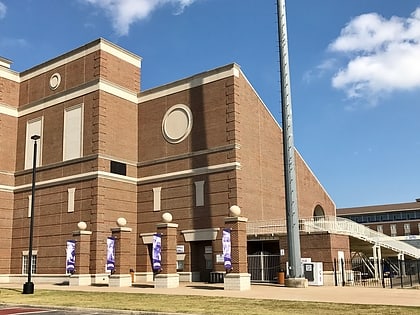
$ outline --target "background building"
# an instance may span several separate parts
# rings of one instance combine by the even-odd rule
[[[420,199],[417,199],[413,202],[394,204],[377,205],[369,206],[337,209],[337,216],[349,219],[360,224],[362,224],[374,230],[410,244],[420,248]]]

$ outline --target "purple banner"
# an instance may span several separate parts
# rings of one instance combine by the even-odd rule
[[[231,233],[230,229],[225,229],[223,230],[222,239],[223,256],[224,260],[224,266],[227,271],[231,271],[232,270],[231,253]]]
[[[153,270],[156,271],[160,271],[162,270],[161,261],[161,234],[157,234],[159,233],[153,235],[153,247],[152,258]]]
[[[113,237],[108,237],[107,240],[107,257],[106,270],[111,272],[114,271],[115,267],[115,238]]]
[[[76,241],[72,240],[68,240],[66,243],[66,269],[67,273],[74,273],[75,269],[75,260],[76,256],[75,252],[76,246]]]

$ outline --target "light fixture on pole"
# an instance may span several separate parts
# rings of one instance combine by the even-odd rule
[[[28,254],[28,271],[27,269],[28,277],[27,282],[23,286],[23,294],[34,294],[34,285],[31,280],[32,272],[32,257],[33,237],[34,215],[35,193],[36,172],[37,152],[37,142],[41,137],[38,135],[33,135],[30,139],[34,140],[33,155],[32,181],[32,198],[31,202],[30,221],[29,249]]]

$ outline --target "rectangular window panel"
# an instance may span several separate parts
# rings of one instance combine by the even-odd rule
[[[160,211],[161,209],[161,187],[157,187],[153,188],[153,211]]]
[[[404,235],[410,235],[411,233],[410,225],[409,223],[405,223],[404,226]]]
[[[64,114],[64,122],[63,145],[63,160],[68,160],[81,157],[82,155],[83,124],[83,105],[78,105],[78,106],[65,109]]]
[[[119,162],[115,161],[110,161],[110,169],[111,173],[122,175],[126,176],[127,168],[126,164],[124,163]]]
[[[198,181],[194,183],[195,185],[195,204],[197,207],[200,206],[204,206],[204,181]]]
[[[397,237],[397,233],[396,224],[391,224],[390,227],[391,232],[391,236],[395,237],[396,235]]]
[[[22,257],[22,274],[27,274],[28,272],[28,266],[29,256],[27,251]],[[37,255],[33,253],[32,255],[31,272],[32,274],[36,274],[37,264]]]
[[[37,140],[37,157],[36,166],[42,165],[41,160],[41,154],[42,150],[41,146],[42,142],[42,125],[43,121],[42,117],[34,120],[28,121],[26,127],[26,132],[25,155],[25,169],[31,169],[33,166],[34,141],[30,138],[34,135],[41,136],[41,140]]]
[[[30,218],[31,216],[31,211],[32,199],[32,195],[28,195],[28,212],[27,217]]]
[[[75,200],[75,188],[69,188],[68,191],[68,207],[67,212],[74,212]]]

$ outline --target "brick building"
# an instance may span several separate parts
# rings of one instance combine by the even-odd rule
[[[345,208],[337,209],[337,216],[349,219],[360,224],[367,226],[371,229],[390,236],[398,240],[400,240],[420,248],[420,199],[416,199],[416,201],[412,202],[393,204],[376,205],[360,207]]]
[[[141,91],[141,58],[103,39],[99,39],[20,73],[13,71],[9,60],[0,58],[0,226],[2,237],[0,241],[0,282],[13,281],[26,272],[30,217],[33,147],[32,134],[39,134],[37,176],[34,223],[34,271],[39,279],[66,277],[65,262],[65,241],[75,238],[78,222],[86,222],[89,233],[86,269],[95,284],[105,279],[106,241],[118,218],[125,218],[130,231],[126,236],[128,253],[124,258],[124,273],[134,270],[140,279],[150,279],[152,269],[150,261],[151,237],[165,212],[171,212],[177,228],[178,269],[190,280],[208,281],[209,271],[224,269],[217,257],[222,253],[221,234],[230,206],[239,205],[248,222],[285,218],[285,204],[281,129],[238,66],[231,64],[149,90]],[[300,217],[335,216],[335,205],[300,155],[296,153]],[[336,247],[349,253],[348,241],[323,235],[317,245],[303,239],[302,248],[306,248],[305,256],[319,253],[317,246],[329,251],[329,260]]]

